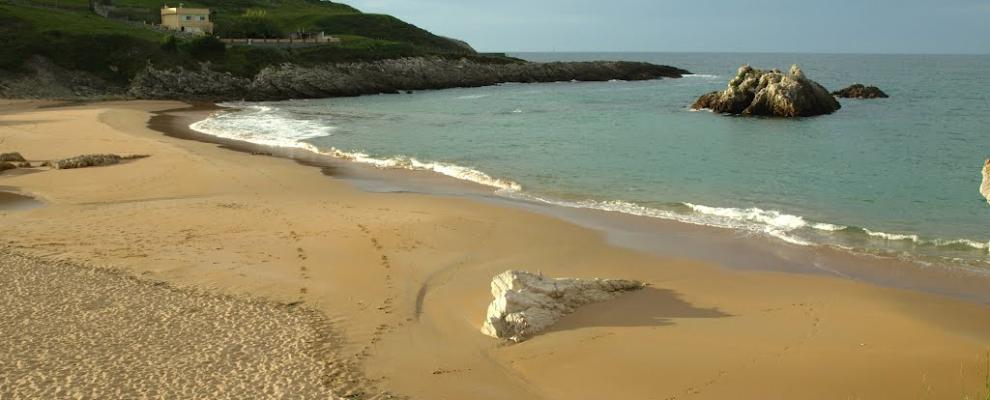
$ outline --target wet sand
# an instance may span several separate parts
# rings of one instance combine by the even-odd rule
[[[351,182],[373,180],[334,162],[315,168],[290,160],[222,148],[214,144],[166,136],[145,127],[153,112],[185,106],[175,102],[122,102],[14,112],[0,115],[3,150],[15,150],[32,159],[49,159],[91,152],[150,154],[148,159],[108,167],[0,176],[0,184],[46,201],[45,207],[0,216],[0,231],[18,233],[4,236],[1,243],[22,253],[105,266],[177,288],[223,296],[248,297],[320,312],[338,341],[327,355],[307,354],[356,370],[349,378],[324,382],[326,388],[358,398],[477,399],[688,399],[985,398],[990,328],[990,307],[983,303],[874,285],[824,274],[791,274],[775,264],[735,270],[708,259],[619,245],[606,231],[581,226],[541,212],[461,195],[422,195],[401,189],[366,192]],[[519,345],[505,345],[478,332],[490,296],[488,284],[494,274],[510,268],[537,270],[552,276],[628,278],[649,282],[653,288],[579,310],[545,333]],[[51,351],[53,344],[38,340],[24,346],[35,352]],[[710,251],[732,253],[719,242],[712,242]],[[274,350],[259,347],[254,354],[259,357]],[[431,178],[412,174],[412,181]]]
[[[0,212],[9,211],[18,211],[27,210],[43,206],[43,203],[30,197],[0,190]]]

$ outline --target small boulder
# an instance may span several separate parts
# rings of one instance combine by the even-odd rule
[[[25,158],[18,152],[12,152],[10,153],[6,153],[0,154],[0,162],[26,162]]]
[[[31,168],[32,166],[33,165],[29,162],[22,162],[17,164],[17,166],[20,168]]]
[[[12,169],[16,169],[18,167],[12,163],[8,162],[0,162],[0,172],[1,172]]]
[[[559,278],[550,278],[527,272],[509,270],[494,277],[491,283],[491,287],[494,298],[487,311],[487,315],[482,328],[482,333],[492,337],[506,339],[516,342],[520,342],[550,327],[565,315],[582,306],[611,299],[624,292],[641,289],[645,286],[642,282],[630,280]]]
[[[787,74],[777,70],[760,70],[744,65],[737,70],[737,75],[729,82],[726,90],[719,92],[713,92],[703,95],[692,105],[692,109],[709,109],[715,112],[751,116],[788,117],[805,117],[830,114],[842,107],[825,88],[816,82],[808,79],[795,64]]]
[[[832,92],[832,95],[842,98],[856,98],[863,99],[886,98],[890,97],[887,94],[875,86],[867,86],[857,83],[838,91]]]
[[[982,172],[982,183],[980,188],[980,192],[987,200],[990,204],[990,159],[986,159]]]
[[[52,162],[52,167],[56,169],[69,169],[102,166],[112,165],[120,163],[121,161],[148,157],[147,155],[141,155],[121,156],[113,154],[94,154],[90,155],[83,155],[69,158]]]

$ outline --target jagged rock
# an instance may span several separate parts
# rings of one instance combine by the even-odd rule
[[[30,162],[22,162],[17,164],[17,166],[20,168],[31,168],[32,166]]]
[[[643,282],[628,280],[599,279],[549,278],[528,272],[509,270],[494,277],[491,283],[492,292],[494,299],[488,308],[482,331],[485,335],[520,342],[548,328],[565,315],[584,305],[611,299],[623,292],[644,288]]]
[[[6,153],[0,154],[0,162],[25,162],[26,160],[20,153],[16,152],[12,152],[10,153]]]
[[[988,203],[990,203],[990,159],[986,159],[982,172],[983,177],[982,182],[980,189],[980,193],[987,199]]]
[[[17,167],[13,163],[7,162],[0,162],[0,172],[1,172],[12,169],[16,169]]]
[[[55,161],[51,163],[52,167],[56,169],[68,169],[81,168],[112,165],[120,163],[121,161],[149,157],[146,155],[141,155],[121,156],[113,154],[94,154],[92,155],[83,155],[61,160]]]
[[[866,86],[858,83],[837,91],[831,93],[835,96],[842,98],[858,98],[862,99],[885,98],[889,97],[887,94],[875,86]]]
[[[247,97],[246,89],[250,83],[249,79],[236,77],[229,73],[222,73],[211,70],[209,63],[204,63],[198,71],[181,68],[175,69],[158,69],[150,64],[132,80],[128,94],[134,98],[155,99],[212,100],[239,100]]]
[[[822,85],[807,78],[796,65],[792,66],[790,72],[786,74],[778,70],[758,70],[745,65],[740,67],[735,78],[729,82],[726,90],[703,95],[692,105],[693,109],[710,109],[715,112],[741,115],[783,117],[806,117],[833,113],[842,107]]]
[[[456,59],[437,57],[411,57],[407,58],[307,66],[286,64],[264,68],[252,79],[239,78],[229,74],[212,71],[206,65],[199,71],[182,70],[161,70],[150,66],[133,80],[129,94],[135,98],[209,100],[278,100],[296,98],[320,98],[385,93],[398,93],[402,91],[486,86],[506,82],[526,82],[640,80],[680,77],[689,72],[673,67],[634,62],[565,62],[549,63],[507,62],[503,63],[481,62],[466,58]]]

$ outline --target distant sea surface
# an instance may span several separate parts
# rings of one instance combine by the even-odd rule
[[[490,186],[497,195],[570,207],[592,208],[726,228],[800,246],[822,246],[990,272],[990,206],[978,193],[982,165],[990,151],[990,56],[646,53],[526,53],[513,56],[535,61],[634,60],[677,66],[695,73],[685,78],[638,82],[523,84],[335,99],[229,104],[240,108],[195,124],[193,128],[209,134],[270,145],[306,148],[386,168],[424,169]],[[722,89],[741,64],[783,69],[798,63],[807,76],[834,91],[856,82],[880,86],[891,98],[868,100],[841,99],[843,109],[830,116],[787,120],[733,117],[688,110],[699,94]]]

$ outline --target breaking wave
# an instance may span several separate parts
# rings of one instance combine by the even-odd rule
[[[518,191],[522,189],[519,184],[509,180],[496,178],[478,170],[454,164],[434,161],[422,161],[408,156],[397,156],[385,158],[377,158],[361,152],[346,151],[335,148],[321,148],[305,140],[331,136],[337,128],[330,126],[326,126],[318,120],[299,120],[283,115],[277,108],[260,105],[249,105],[232,103],[223,105],[240,109],[235,113],[221,112],[201,121],[191,124],[190,128],[199,132],[217,137],[242,141],[272,147],[300,149],[337,158],[374,166],[380,168],[391,168],[434,172],[454,178],[479,184],[501,190]]]
[[[566,200],[547,198],[524,191],[520,184],[511,180],[494,177],[478,169],[439,161],[421,160],[406,156],[379,157],[360,152],[318,147],[307,140],[334,135],[337,128],[325,125],[326,119],[302,119],[288,115],[276,108],[263,105],[227,104],[240,110],[236,112],[222,112],[190,125],[191,129],[210,135],[268,146],[300,149],[385,169],[401,169],[432,172],[493,188],[496,194],[509,198],[560,206],[614,212],[734,230],[773,237],[791,244],[803,246],[832,245],[841,248],[933,248],[950,252],[990,252],[990,244],[968,239],[928,239],[915,234],[883,232],[864,228],[809,220],[803,216],[755,207],[743,208],[719,207],[690,203],[674,203],[655,208],[620,200]]]

